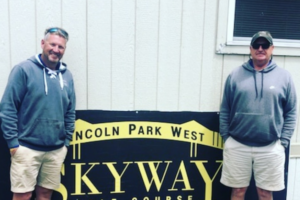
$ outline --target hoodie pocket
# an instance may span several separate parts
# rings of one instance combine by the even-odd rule
[[[230,122],[229,131],[230,135],[231,135],[241,140],[245,140],[245,141],[262,143],[267,142],[273,141],[277,139],[277,132],[272,115],[263,114],[259,113],[236,113],[231,123]]]
[[[22,139],[26,140],[28,143],[40,146],[56,146],[60,145],[64,142],[65,138],[65,132],[64,123],[63,121],[47,119],[36,119],[33,125],[30,130]]]

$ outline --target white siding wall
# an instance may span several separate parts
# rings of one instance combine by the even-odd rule
[[[16,64],[32,55],[40,52],[40,41],[46,28],[52,26],[62,26],[69,32],[70,38],[64,59],[74,76],[77,95],[77,109],[130,110],[193,111],[218,111],[225,79],[232,69],[248,59],[248,55],[224,55],[216,54],[217,37],[222,40],[226,37],[226,33],[220,37],[220,31],[226,29],[226,23],[220,23],[227,14],[228,0],[121,0],[54,0],[50,1],[36,0],[0,0],[0,99],[4,90],[10,70]],[[300,185],[300,158],[293,158],[290,162],[288,200],[300,200],[300,193],[297,189]],[[296,84],[297,92],[300,88],[300,57],[274,56],[280,66],[290,71]],[[300,129],[298,120],[297,127],[292,140],[293,144],[300,144]]]
[[[300,186],[300,158],[291,158],[289,164],[289,168],[288,185],[288,189],[287,200],[299,200],[300,198],[300,194],[299,190]]]

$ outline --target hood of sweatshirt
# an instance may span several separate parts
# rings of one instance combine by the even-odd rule
[[[263,92],[264,78],[264,74],[269,72],[276,68],[277,66],[277,64],[272,60],[270,60],[267,66],[263,69],[259,71],[256,71],[254,68],[252,59],[250,59],[242,65],[243,68],[251,72],[252,72],[253,76],[255,89],[256,93],[256,98],[258,98],[258,94],[257,85],[258,84],[256,80],[256,75],[260,73],[262,77],[261,80],[261,85],[260,98],[263,98]]]
[[[63,90],[64,86],[63,82],[63,78],[62,74],[66,71],[67,67],[67,66],[65,63],[61,62],[58,63],[58,66],[56,70],[53,70],[49,68],[46,66],[45,65],[40,58],[40,54],[36,54],[38,55],[32,56],[32,57],[27,60],[29,60],[34,63],[43,70],[45,93],[47,96],[48,94],[48,87],[47,80],[46,76],[50,76],[50,78],[56,78],[58,77],[60,82],[61,90]]]

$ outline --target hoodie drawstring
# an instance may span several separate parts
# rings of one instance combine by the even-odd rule
[[[253,74],[255,85],[256,98],[258,98],[257,84],[256,81],[256,72],[254,69]],[[263,98],[263,84],[264,80],[263,82],[264,76],[263,74],[265,73],[261,72],[261,77],[262,75],[261,80],[261,98]]]
[[[43,68],[44,82],[45,92],[47,96],[48,94],[48,88],[47,84],[46,75],[45,68]]]
[[[253,74],[255,85],[256,99],[258,96],[257,88],[256,77],[256,72],[257,71],[253,70]]]
[[[64,86],[63,82],[63,78],[61,72],[59,72],[60,83],[61,89],[62,90],[63,90],[63,86]]]
[[[44,67],[43,70],[44,78],[45,92],[47,96],[48,94],[48,88],[46,76],[46,71]],[[63,78],[61,72],[59,72],[59,78],[61,90],[63,90],[64,85],[63,82]],[[48,74],[50,74],[50,77],[55,78],[56,78],[57,74],[56,72],[50,71],[48,68]]]
[[[48,95],[48,88],[46,76],[46,69],[47,71],[47,72],[50,76],[50,78],[56,78],[58,73],[58,75],[59,75],[61,91],[62,89],[63,91],[64,85],[63,77],[61,71],[66,69],[66,65],[61,62],[59,64],[59,70],[52,70],[46,66],[43,62],[41,58],[41,54],[37,54],[35,57],[38,62],[43,66],[43,72],[44,82],[45,94]]]
[[[261,98],[263,98],[263,86],[264,80],[263,82],[264,77],[264,73],[262,71],[261,74],[262,75],[261,82]]]

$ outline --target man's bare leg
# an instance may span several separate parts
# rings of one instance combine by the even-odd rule
[[[272,191],[265,190],[257,187],[257,191],[259,199],[260,200],[273,200],[273,198]]]
[[[51,195],[52,197],[53,190],[42,187],[37,185],[36,188],[36,200],[51,200]]]
[[[244,200],[246,191],[247,191],[247,187],[243,187],[245,188],[232,188],[231,199],[232,200]]]
[[[13,196],[13,200],[30,200],[31,196],[32,196],[32,192],[28,192],[24,193],[14,193]]]

